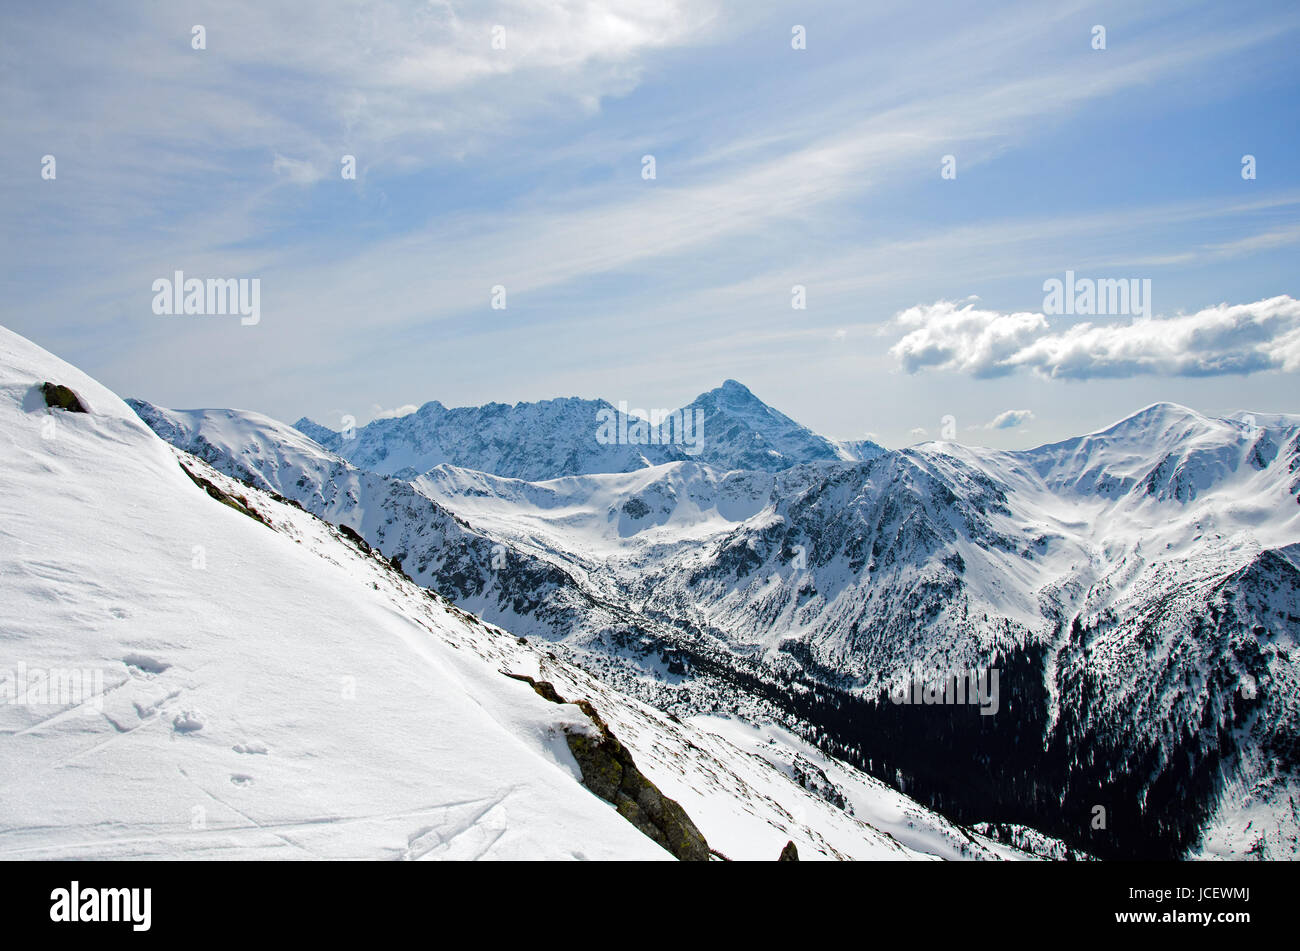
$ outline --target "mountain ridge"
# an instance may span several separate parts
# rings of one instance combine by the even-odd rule
[[[292,426],[330,450],[371,471],[411,478],[444,463],[529,481],[606,472],[624,472],[674,461],[700,460],[721,469],[759,469],[770,472],[807,462],[860,460],[885,450],[867,439],[845,444],[818,435],[761,401],[744,385],[730,379],[666,416],[687,420],[686,438],[676,438],[666,427],[662,443],[653,429],[640,441],[622,441],[645,418],[619,404],[575,397],[448,409],[435,399],[405,416],[377,419],[351,431],[347,437],[304,416]],[[609,420],[616,442],[602,442],[601,419]],[[691,445],[690,435],[699,439],[699,446]],[[545,433],[547,446],[535,435]]]

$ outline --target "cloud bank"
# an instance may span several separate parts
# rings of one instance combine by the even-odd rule
[[[1190,314],[1076,323],[1038,313],[1006,313],[978,308],[972,303],[942,301],[905,310],[896,316],[896,325],[906,333],[888,351],[909,374],[929,368],[961,373],[978,378],[998,377],[1025,370],[1047,379],[1081,380],[1149,375],[1195,377],[1300,370],[1300,301],[1285,295],[1245,304],[1221,304]]]

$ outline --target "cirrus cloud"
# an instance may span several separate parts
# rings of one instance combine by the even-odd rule
[[[1300,301],[1284,295],[1245,304],[1221,304],[1192,313],[1100,323],[1084,322],[1056,329],[1042,313],[1004,313],[948,300],[911,308],[897,315],[896,324],[907,332],[889,350],[909,374],[928,368],[958,372],[979,378],[1000,377],[1023,369],[1048,379],[1124,378],[1144,375],[1205,376],[1300,370]]]

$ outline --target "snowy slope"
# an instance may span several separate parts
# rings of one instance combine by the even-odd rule
[[[719,735],[637,703],[545,651],[459,611],[311,514],[231,478],[159,440],[123,402],[80,372],[9,332],[0,329],[0,428],[7,448],[0,469],[0,596],[7,609],[0,624],[0,667],[14,694],[19,671],[83,669],[102,676],[103,690],[79,704],[26,693],[27,702],[0,704],[0,857],[667,858],[665,852],[584,788],[562,733],[594,729],[579,707],[550,703],[504,672],[549,680],[567,699],[587,698],[633,752],[641,769],[694,817],[713,847],[733,858],[771,859],[792,839],[804,858],[1021,858],[1025,856],[964,832],[871,779],[838,765],[837,782],[854,788],[856,809]],[[45,379],[72,387],[91,408],[85,415],[47,409],[36,388]],[[235,414],[207,416],[208,446],[244,438]],[[255,518],[208,496],[181,465],[257,514]],[[309,454],[336,465],[308,444],[281,453],[267,443],[258,464]],[[911,823],[906,838],[889,834],[903,813]]]
[[[0,428],[5,443],[0,475],[1,669],[91,669],[103,676],[103,698],[77,710],[65,704],[0,704],[0,853],[7,857],[331,857],[660,858],[668,855],[580,786],[559,727],[582,720],[485,668],[464,663],[446,639],[465,625],[443,610],[416,617],[354,567],[329,556],[328,528],[303,518],[281,534],[207,497],[182,471],[175,456],[112,392],[4,329],[0,334]],[[46,379],[72,387],[90,406],[88,416],[47,410],[32,389]]]
[[[702,539],[728,529],[763,510],[770,502],[776,479],[770,472],[736,470],[724,472],[696,462],[679,462],[644,468],[631,473],[597,474],[534,482],[506,479],[471,470],[441,465],[413,481],[418,491],[461,515],[495,537],[512,538],[518,543],[600,559],[660,544]]]

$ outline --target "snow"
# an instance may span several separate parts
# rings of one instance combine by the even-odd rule
[[[812,763],[848,802],[852,815],[869,817],[872,828],[889,835],[900,847],[943,859],[1025,860],[1028,856],[1023,852],[1000,844],[962,828],[923,808],[903,794],[879,781],[828,756],[783,728],[770,724],[756,724],[734,717],[712,715],[691,718],[691,723],[726,740],[756,758],[774,764],[782,773],[791,774],[796,767],[805,772]],[[800,804],[802,810],[810,807]]]
[[[674,462],[626,473],[593,474],[530,483],[450,466],[439,466],[414,481],[417,490],[495,535],[538,550],[577,553],[594,560],[614,557],[660,544],[701,540],[725,531],[766,508],[775,480],[765,472],[722,472],[694,462]]]

